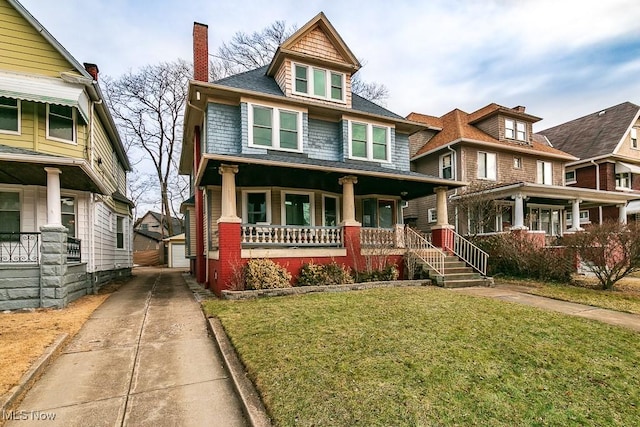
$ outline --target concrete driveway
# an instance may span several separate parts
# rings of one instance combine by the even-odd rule
[[[242,426],[246,425],[239,402],[215,344],[208,335],[205,320],[199,305],[186,285],[179,270],[152,268],[134,269],[135,277],[108,298],[93,314],[77,335],[29,392],[14,414],[22,418],[8,422],[7,426],[45,425],[50,426]]]

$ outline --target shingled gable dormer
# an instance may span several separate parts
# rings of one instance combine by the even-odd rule
[[[273,77],[287,97],[297,98],[329,104],[337,104],[351,109],[351,76],[360,69],[361,65],[355,56],[348,47],[324,14],[321,12],[279,46],[267,71],[267,75]]]
[[[518,106],[511,108],[492,103],[470,114],[468,123],[476,127],[494,138],[504,142],[509,142],[517,144],[523,144],[531,146],[533,142],[533,124],[541,120],[540,118],[526,113],[524,106]]]

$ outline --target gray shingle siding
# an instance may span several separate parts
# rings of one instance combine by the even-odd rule
[[[247,154],[267,154],[267,150],[259,148],[249,147],[248,134],[248,104],[243,102],[240,106],[241,114],[241,122],[242,126],[241,133],[241,152]]]
[[[210,153],[229,154],[238,154],[241,140],[241,128],[240,111],[239,107],[213,103],[209,103],[207,108],[206,147],[206,152]]]
[[[392,164],[395,169],[399,170],[408,171],[410,170],[409,150],[409,142],[408,135],[404,134],[397,134],[392,128],[391,137],[391,144]]]
[[[310,158],[334,161],[339,161],[343,159],[342,129],[340,123],[330,122],[312,119],[308,119],[308,130],[304,148],[304,152],[308,154]],[[303,123],[307,123],[306,119]],[[305,113],[305,120],[307,115]]]

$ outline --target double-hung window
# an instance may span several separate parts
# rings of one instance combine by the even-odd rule
[[[519,141],[526,141],[526,125],[524,122],[516,121],[512,119],[505,119],[505,138],[510,139],[515,139]]]
[[[125,224],[124,217],[120,216],[116,216],[116,248],[119,249],[124,249],[125,247],[125,238],[124,240],[125,232]]]
[[[497,178],[497,158],[496,153],[478,152],[478,173],[477,175],[479,179],[493,180],[494,182]]]
[[[552,185],[552,163],[544,161],[537,161],[537,183],[539,184]]]
[[[20,194],[17,192],[0,192],[0,233],[18,233],[21,231],[20,226],[20,219],[21,215],[20,204]]]
[[[21,104],[19,100],[4,97],[0,97],[0,133],[20,134],[20,114]]]
[[[271,192],[268,190],[251,190],[249,191],[243,191],[243,222],[247,224],[271,224]]]
[[[76,131],[75,133],[76,115],[73,107],[51,104],[47,104],[47,117],[46,126],[47,138],[64,142],[72,143],[76,143]]]
[[[631,146],[632,148],[637,149],[638,149],[637,134],[637,130],[636,128],[632,128],[630,132]]]
[[[72,237],[76,237],[76,219],[75,198],[67,196],[61,196],[61,207],[62,225],[68,229],[68,236]]]
[[[253,147],[269,148],[278,150],[302,152],[302,112],[287,110],[274,107],[269,107],[249,104],[249,145]]]
[[[386,162],[390,161],[390,128],[387,127],[349,121],[350,158],[373,161],[381,161]]]
[[[625,173],[616,173],[615,177],[616,181],[616,188],[623,189],[630,189],[631,187],[631,173],[627,172],[623,172]]]
[[[293,64],[293,73],[294,78],[293,93],[300,95],[304,95],[328,100],[332,101],[345,102],[344,95],[345,80],[346,80],[345,74],[321,68],[300,64]]]
[[[451,153],[440,156],[440,178],[451,179],[453,176],[453,171],[452,154]]]

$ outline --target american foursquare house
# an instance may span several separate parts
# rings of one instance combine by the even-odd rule
[[[126,175],[130,165],[114,123],[98,85],[98,67],[93,64],[79,64],[37,20],[16,0],[0,0],[0,143],[0,310],[30,307],[61,307],[114,277],[129,275],[132,265],[131,246],[131,201],[126,198]]]
[[[289,269],[295,277],[304,262],[326,263],[335,261],[358,269],[364,255],[381,247],[388,248],[389,259],[402,269],[402,255],[408,250],[413,251],[434,270],[439,279],[453,283],[454,276],[445,276],[445,250],[461,244],[448,222],[446,190],[461,187],[462,182],[410,171],[409,136],[420,131],[440,129],[405,119],[351,92],[351,80],[361,65],[324,14],[320,13],[280,45],[269,65],[208,83],[208,27],[202,24],[194,23],[194,80],[190,82],[179,171],[192,177],[192,197],[184,203],[187,249],[197,281],[219,292],[229,287],[235,269],[253,258],[270,258]],[[436,193],[438,224],[432,228],[433,243],[404,227],[402,211],[406,201]]]

